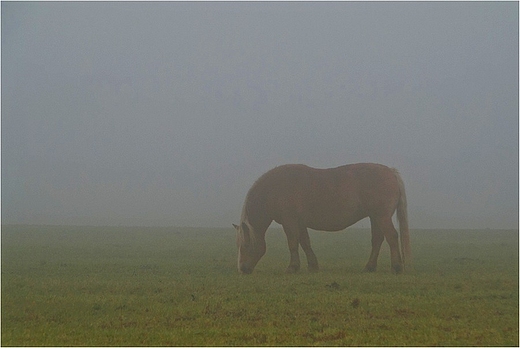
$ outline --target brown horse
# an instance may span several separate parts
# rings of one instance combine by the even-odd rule
[[[300,269],[300,261],[298,251],[300,244],[306,255],[310,271],[318,270],[317,259],[312,249],[307,228],[328,231],[342,230],[366,217],[371,218],[372,250],[364,270],[372,272],[376,270],[377,260],[382,243],[385,237],[390,247],[392,268],[397,274],[403,271],[405,258],[410,258],[410,247],[407,217],[407,205],[404,184],[397,170],[380,164],[360,163],[325,169],[318,169],[298,164],[283,165],[270,170],[259,178],[248,191],[243,207],[240,225],[234,225],[237,231],[238,261],[239,272],[250,274],[266,251],[265,232],[273,220],[281,224],[287,237],[290,254],[290,262],[286,272],[293,273]],[[399,223],[401,247],[400,253],[398,234],[392,222],[392,216],[396,210]]]

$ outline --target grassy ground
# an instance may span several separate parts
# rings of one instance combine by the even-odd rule
[[[289,258],[284,235],[277,229],[268,230],[267,253],[250,276],[240,276],[236,270],[236,249],[233,229],[52,227],[48,226],[2,226],[1,248],[2,272],[1,312],[2,345],[102,346],[205,345],[306,346],[310,345],[403,346],[519,346],[519,254],[518,231],[476,231],[414,230],[411,235],[415,270],[395,277],[390,271],[389,253],[386,243],[380,257],[378,272],[369,274],[361,272],[370,252],[370,233],[366,230],[355,230],[339,233],[310,232],[321,269],[319,273],[308,273],[305,268],[297,275],[284,275]],[[303,266],[306,260],[301,252]]]

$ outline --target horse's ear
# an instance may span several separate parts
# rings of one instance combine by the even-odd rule
[[[233,223],[234,224],[232,224],[235,229],[238,230],[239,229],[239,225],[238,227],[237,225]]]

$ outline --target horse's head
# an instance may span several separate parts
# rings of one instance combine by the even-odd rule
[[[236,240],[238,249],[238,269],[241,273],[248,274],[252,273],[253,269],[264,254],[266,250],[265,239],[256,234],[252,226],[243,221],[239,226],[233,224],[237,232],[237,236]]]

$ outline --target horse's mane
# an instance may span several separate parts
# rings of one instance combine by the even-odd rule
[[[249,218],[252,212],[252,208],[255,204],[259,195],[258,190],[258,185],[262,182],[264,178],[267,173],[264,173],[261,177],[257,179],[248,191],[245,198],[243,206],[241,215],[240,224],[244,224],[245,223],[248,227],[249,232],[250,230],[249,236],[251,241],[253,245],[256,244],[256,240],[255,229],[250,223]],[[247,233],[243,230],[242,228],[243,233]]]
[[[252,206],[254,206],[256,202],[257,198],[259,198],[258,186],[263,180],[265,176],[265,174],[263,174],[260,178],[256,180],[249,190],[244,201],[244,203],[242,211],[241,222],[248,222],[248,218],[250,215]]]

